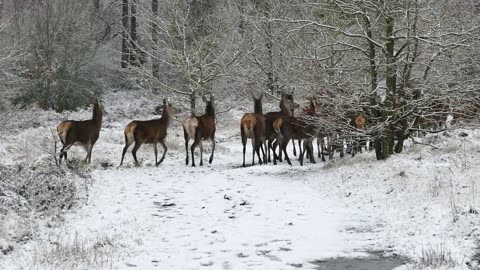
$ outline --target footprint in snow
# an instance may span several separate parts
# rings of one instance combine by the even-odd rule
[[[200,265],[203,266],[211,266],[215,263],[213,261],[209,261],[207,262],[201,262]]]
[[[241,258],[245,258],[250,256],[244,253],[239,253],[238,252],[237,257]]]

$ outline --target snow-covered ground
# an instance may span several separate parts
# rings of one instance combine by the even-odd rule
[[[339,257],[362,257],[373,251],[408,257],[412,264],[400,268],[409,269],[421,268],[424,257],[444,254],[457,264],[438,267],[464,269],[473,251],[475,237],[480,236],[478,181],[480,174],[480,130],[469,130],[464,144],[457,131],[429,136],[421,140],[436,147],[409,144],[404,152],[385,161],[376,161],[373,153],[363,153],[354,158],[348,157],[301,167],[295,159],[293,167],[286,164],[241,168],[242,154],[237,124],[240,113],[234,111],[234,121],[225,116],[219,117],[217,133],[217,147],[213,164],[194,168],[185,165],[182,132],[179,122],[174,123],[168,138],[169,151],[163,164],[153,167],[153,149],[146,145],[138,153],[143,166],[135,167],[130,154],[126,157],[126,165],[118,167],[123,145],[123,128],[131,119],[129,113],[119,112],[113,103],[106,106],[110,116],[105,119],[100,138],[93,150],[92,164],[84,167],[94,180],[87,185],[85,203],[52,222],[40,221],[32,241],[16,246],[14,251],[0,257],[0,269],[34,268],[39,269],[122,269],[127,268],[154,269],[316,269],[313,261]],[[18,149],[29,149],[28,156],[48,155],[41,147],[47,145],[29,138],[34,137],[48,139],[49,127],[57,123],[56,114],[44,113],[40,118],[46,123],[38,127],[22,128],[11,138],[3,134],[0,148],[2,165],[25,160],[25,153],[18,155]],[[73,148],[69,157],[84,158],[84,151]],[[80,118],[90,117],[88,111],[72,114]],[[247,162],[251,161],[251,149],[248,143]],[[18,141],[26,143],[18,147]]]

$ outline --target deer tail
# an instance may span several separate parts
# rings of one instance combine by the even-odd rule
[[[65,121],[61,123],[57,126],[57,133],[63,145],[64,143],[65,145],[66,138],[69,130],[72,124],[70,121]]]
[[[189,117],[183,124],[184,132],[188,137],[190,139],[195,139],[195,133],[196,129],[198,126],[199,125],[198,120],[196,117]]]
[[[134,121],[132,122],[126,126],[125,131],[124,129],[125,142],[127,146],[131,145],[135,140],[135,138],[134,133],[137,126],[137,123]]]
[[[242,122],[242,128],[244,132],[247,136],[248,137],[253,137],[254,132],[255,122],[250,119],[244,119]]]

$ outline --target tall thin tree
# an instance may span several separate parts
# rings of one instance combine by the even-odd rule
[[[122,45],[121,54],[122,52],[121,59],[121,67],[123,68],[127,68],[129,63],[129,58],[128,37],[128,23],[129,19],[128,15],[129,11],[129,1],[127,0],[123,0],[122,3],[122,28],[123,26],[122,33]]]
[[[152,33],[152,40],[153,44],[152,47],[155,48],[158,46],[158,28],[156,22],[155,24],[155,19],[151,21]],[[154,57],[152,60],[152,76],[158,79],[159,77],[159,66],[158,62]],[[158,0],[152,0],[152,13],[155,18],[159,17],[158,16]]]

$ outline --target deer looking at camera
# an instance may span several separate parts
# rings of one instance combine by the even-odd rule
[[[264,115],[265,119],[265,129],[266,127],[265,133],[267,141],[267,148],[268,162],[271,162],[270,153],[271,149],[273,153],[273,160],[277,159],[277,156],[275,152],[275,147],[273,146],[273,142],[277,137],[273,125],[274,121],[280,117],[285,115],[290,116],[295,108],[300,106],[294,102],[292,94],[286,94],[282,93],[279,106],[281,110],[280,112],[270,112]]]
[[[165,143],[165,139],[167,135],[167,131],[175,114],[180,112],[180,109],[175,107],[164,98],[163,101],[163,109],[161,118],[157,119],[142,121],[136,120],[131,122],[126,126],[124,131],[125,141],[125,146],[123,150],[120,166],[123,164],[124,157],[130,145],[136,142],[132,151],[132,155],[137,166],[139,165],[136,154],[142,144],[153,144],[154,148],[155,162],[155,166],[157,166],[163,162],[168,149]],[[156,147],[159,142],[164,150],[161,160],[157,161],[158,152]]]
[[[265,152],[266,148],[265,125],[265,118],[262,111],[262,104],[263,92],[258,99],[252,94],[254,101],[254,113],[246,113],[242,118],[240,123],[241,135],[243,147],[243,162],[242,166],[245,167],[245,156],[247,139],[250,138],[252,141],[252,166],[254,165],[255,154],[256,152],[259,160],[259,164],[262,164],[262,159],[260,156],[260,147],[263,154],[263,163],[267,163],[266,155]]]
[[[67,120],[60,123],[57,127],[57,133],[63,145],[60,151],[59,165],[60,164],[63,156],[67,161],[67,152],[71,146],[76,144],[84,147],[87,152],[87,155],[84,161],[90,163],[91,159],[92,148],[99,137],[99,135],[102,123],[103,112],[100,107],[98,99],[92,100],[93,110],[92,119],[80,121],[71,120]]]
[[[189,162],[188,144],[191,139],[193,140],[193,144],[191,146],[192,163],[192,167],[195,167],[194,154],[194,150],[199,144],[200,150],[200,166],[203,166],[203,141],[208,140],[212,141],[212,150],[211,155],[209,159],[209,164],[211,164],[213,160],[214,153],[215,147],[215,133],[216,129],[215,122],[215,117],[214,96],[210,93],[210,100],[207,100],[203,94],[202,99],[206,104],[205,114],[198,116],[192,116],[186,119],[183,124],[186,154],[186,166]]]

